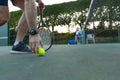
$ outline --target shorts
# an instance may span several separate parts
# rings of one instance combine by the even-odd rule
[[[8,0],[0,0],[0,6],[8,6]]]

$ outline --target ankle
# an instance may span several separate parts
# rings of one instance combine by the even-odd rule
[[[19,44],[20,41],[15,41],[14,44],[14,46],[18,44]]]

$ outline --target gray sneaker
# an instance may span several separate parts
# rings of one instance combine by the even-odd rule
[[[10,53],[15,54],[23,54],[21,53],[26,54],[31,54],[32,52],[33,51],[29,48],[27,48],[29,47],[22,42],[19,42],[17,45],[13,46],[11,51],[10,52]]]

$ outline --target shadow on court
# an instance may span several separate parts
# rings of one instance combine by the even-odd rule
[[[33,54],[10,54],[9,52],[11,48],[11,46],[4,47],[0,47],[0,80],[120,80],[120,44],[89,44],[87,45],[53,45],[53,47],[48,51],[44,57],[38,57],[37,55]]]

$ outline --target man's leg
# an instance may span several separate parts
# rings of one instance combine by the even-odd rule
[[[33,27],[34,28],[36,28],[37,25],[36,20],[36,14],[37,16],[36,12],[37,14],[36,10],[37,12],[34,0],[12,0],[15,2],[13,2],[15,5],[23,10],[23,13],[19,21],[18,26],[18,30],[15,42],[12,50],[11,53],[22,53],[26,52],[27,54],[27,51],[19,52],[14,50],[16,50],[16,46],[20,43],[18,42],[22,42],[28,30],[29,29]],[[37,36],[38,37],[34,36],[37,38],[32,37],[31,39],[32,39],[31,43],[32,41],[34,45],[36,42],[40,42],[40,38]],[[40,44],[38,43],[37,43],[38,45]],[[32,47],[35,48],[35,46]],[[35,52],[34,49],[33,51]],[[37,53],[37,50],[36,51]]]
[[[28,24],[27,24],[24,12],[24,0],[14,0],[13,4],[14,2],[14,6],[15,5],[20,8],[21,8],[22,11],[23,9],[23,13],[20,19],[19,20],[17,27],[18,27],[17,32],[16,38],[12,49],[11,52],[12,53],[31,53],[32,52],[28,47],[24,45],[23,41],[26,34],[28,30]]]
[[[17,35],[16,38],[15,43],[22,42],[23,42],[23,40],[28,30],[28,26],[26,21],[24,11],[18,23],[17,27],[18,27],[17,31]]]
[[[9,10],[8,6],[4,6],[0,5],[0,26],[4,24],[9,21]]]
[[[14,4],[22,9],[24,12],[19,22],[18,27],[19,27],[15,43],[16,43],[16,41],[20,42],[18,41],[23,41],[23,39],[25,36],[28,29],[29,27],[29,29],[33,28],[37,28],[36,17],[37,17],[36,14],[37,16],[35,1],[33,0],[14,0]],[[42,46],[40,47],[43,47],[40,36],[38,35],[40,34],[37,34],[33,36],[30,36],[29,43],[30,41],[30,47],[32,48],[33,52],[37,53],[37,50],[40,45]]]
[[[14,3],[15,5],[23,10],[23,13],[18,23],[18,24],[17,28],[18,27],[17,31],[18,29],[17,38],[16,36],[16,41],[23,41],[24,35],[25,37],[27,30],[28,32],[28,28],[30,28],[30,26],[36,27],[37,26],[36,23],[36,16],[37,14],[36,9],[34,2],[34,0],[14,0]],[[31,4],[33,4],[34,6],[33,6],[33,9],[30,9],[32,8],[27,6],[32,6],[32,5],[28,4],[31,2]]]
[[[16,42],[23,41],[24,38],[29,28],[29,26],[33,25],[32,26],[36,26],[36,15],[37,13],[36,13],[36,7],[33,7],[33,9],[30,9],[26,6],[26,7],[24,6],[24,4],[28,5],[29,4],[29,2],[24,3],[24,0],[14,0],[13,4],[14,3],[14,5],[16,5],[18,7],[21,8],[22,10],[26,12],[23,12],[22,16],[21,17],[18,23],[17,30],[19,31],[17,32],[17,36],[15,41],[15,44]],[[42,1],[41,0],[37,0],[37,3],[42,3]],[[34,0],[32,0],[32,5],[34,3]],[[31,16],[32,13],[34,16]],[[26,21],[26,17],[27,17],[27,21]],[[34,4],[34,6],[37,6]],[[24,10],[25,8],[26,10]],[[25,14],[27,15],[25,16]],[[30,25],[27,25],[30,24]],[[29,0],[31,2],[31,1]],[[32,10],[30,11],[30,10]],[[33,10],[35,10],[33,11]],[[32,12],[30,13],[30,12]],[[27,23],[28,22],[28,24]],[[21,33],[21,32],[23,32]],[[30,5],[29,6],[30,6]],[[18,29],[19,28],[19,29]]]
[[[36,4],[35,5],[35,0],[23,0],[25,1],[25,5],[24,9],[25,15],[28,25],[29,29],[32,28],[36,28],[37,24],[36,23],[37,11],[36,13],[37,9]]]
[[[13,0],[13,4],[18,7],[22,9],[20,10],[23,10],[23,13],[20,19],[19,20],[17,27],[17,34],[14,45],[18,43],[18,42],[22,42],[28,30],[28,26],[26,20],[24,10],[24,0]]]

